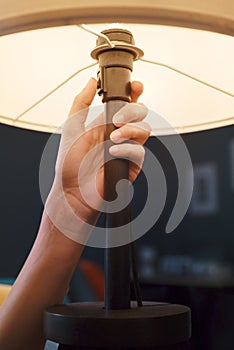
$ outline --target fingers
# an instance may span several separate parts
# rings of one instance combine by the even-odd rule
[[[124,141],[128,140],[132,140],[140,144],[144,144],[150,135],[151,129],[148,123],[144,122],[138,122],[140,123],[128,124],[127,124],[117,129],[111,133],[110,138],[113,142],[118,144],[123,142]]]
[[[111,140],[115,143],[120,143],[126,140],[133,140],[140,144],[144,144],[148,138],[150,134],[151,130],[150,125],[142,120],[147,116],[148,110],[145,105],[134,102],[134,103],[127,104],[116,113],[113,118],[113,122],[118,129],[112,132],[110,136]],[[142,90],[142,84],[137,82],[132,85],[135,86],[133,90],[136,93],[136,97]]]
[[[110,147],[109,151],[112,156],[120,158],[126,158],[133,162],[133,163],[138,165],[138,167],[141,167],[144,159],[145,153],[144,147],[142,145],[129,143],[123,143],[125,144],[115,145]]]
[[[83,89],[75,98],[69,113],[69,117],[75,114],[81,110],[84,109],[88,108],[91,104],[95,96],[97,89],[97,81],[93,78],[91,78]],[[136,102],[143,91],[143,86],[141,82],[135,81],[131,83],[131,98],[132,102]]]
[[[70,142],[74,139],[80,134],[85,131],[85,122],[87,118],[88,112],[88,108],[92,102],[94,98],[97,88],[97,81],[93,78],[91,78],[81,92],[76,96],[74,100],[67,119],[63,127],[62,138],[63,144],[66,139],[66,143]]]
[[[137,122],[141,121],[147,116],[148,110],[145,105],[137,103],[129,103],[131,104],[127,104],[116,113],[113,117],[113,123],[118,127],[127,123],[133,122]]]
[[[75,114],[81,110],[86,109],[90,106],[95,96],[97,89],[97,81],[93,78],[91,78],[83,89],[75,98],[72,105],[71,109],[69,113],[69,116],[71,116]]]
[[[69,115],[70,116],[80,111],[80,110],[88,108],[91,104],[95,96],[97,89],[97,81],[93,78],[91,78],[83,89],[75,98],[72,105]],[[142,94],[143,90],[143,84],[137,81],[135,81],[131,83],[131,98],[132,102],[137,102],[138,97]]]
[[[143,85],[140,81],[135,81],[131,83],[131,103],[126,105],[118,111],[113,118],[113,123],[118,127],[129,122],[137,122],[143,120],[146,116],[148,112],[147,108],[143,104],[137,103],[136,103],[140,95],[142,94],[143,90]]]
[[[133,81],[131,84],[131,102],[137,102],[137,101],[139,97],[143,92],[143,84],[141,82],[137,81]]]

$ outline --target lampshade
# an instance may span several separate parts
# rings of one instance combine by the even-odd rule
[[[168,124],[157,122],[149,118],[154,134],[171,134],[175,132],[190,132],[233,124],[234,120],[234,5],[232,0],[206,0],[202,2],[181,0],[169,1],[148,0],[144,1],[111,1],[77,0],[61,1],[44,0],[40,1],[6,1],[0,0],[0,49],[1,53],[0,76],[0,122],[20,127],[45,131],[55,131],[65,120],[74,97],[84,85],[90,76],[96,76],[97,67],[89,54],[95,45],[95,36],[83,30],[78,25],[85,22],[97,31],[101,31],[106,24],[118,21],[126,26],[133,33],[136,43],[144,52],[144,60],[135,62],[134,67],[133,78],[142,81],[145,87],[142,100],[152,110],[158,113]],[[42,101],[34,105],[59,85],[73,75],[74,77],[68,81]],[[96,96],[94,105],[101,104],[100,98]]]

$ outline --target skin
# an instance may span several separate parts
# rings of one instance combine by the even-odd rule
[[[69,283],[83,250],[84,246],[70,239],[57,229],[44,210],[37,237],[30,253],[10,293],[0,308],[0,349],[9,350],[40,350],[44,348],[45,340],[43,336],[43,312],[48,307],[62,302],[69,287]],[[143,120],[147,110],[143,105],[136,103],[143,90],[142,84],[138,82],[132,82],[131,89],[132,108],[124,113],[125,120],[120,122],[113,120],[118,129],[111,134],[112,141],[119,146],[116,152],[113,145],[109,150],[112,155],[116,157],[128,156],[131,160],[136,160],[138,164],[142,164],[144,157],[143,145],[149,136],[150,130]],[[78,212],[84,221],[95,224],[99,215],[98,211],[84,203],[77,180],[77,172],[83,158],[91,148],[104,140],[104,129],[102,125],[87,131],[83,136],[79,138],[69,151],[63,163],[62,169],[62,176],[63,190],[68,201],[74,212]],[[75,99],[70,111],[69,118],[78,112],[90,106],[96,93],[96,80],[91,78],[87,85]],[[104,172],[101,166],[96,178],[97,191],[102,197],[103,193]],[[129,179],[134,181],[140,170],[140,166],[130,162]],[[138,143],[133,145],[122,144],[122,140],[132,140]],[[82,186],[89,187],[88,178],[83,178]],[[49,196],[54,196],[53,188]],[[137,109],[141,113],[134,113]]]

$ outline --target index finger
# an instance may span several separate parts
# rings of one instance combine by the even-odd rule
[[[75,114],[81,110],[86,109],[90,106],[95,96],[97,89],[97,83],[96,79],[92,78],[91,78],[81,92],[76,96],[74,100],[71,108],[69,114],[69,116],[71,116]]]

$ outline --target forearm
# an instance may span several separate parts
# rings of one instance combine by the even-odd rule
[[[83,246],[76,243],[66,237],[57,230],[50,221],[45,213],[44,213],[39,232],[36,240],[30,254],[9,295],[0,309],[0,349],[9,350],[42,350],[44,345],[43,328],[43,313],[46,308],[62,301],[66,293],[71,278],[80,256],[83,250]]]

